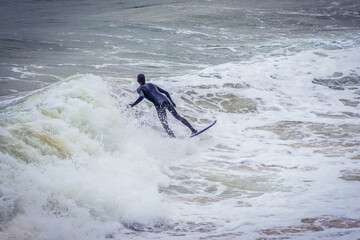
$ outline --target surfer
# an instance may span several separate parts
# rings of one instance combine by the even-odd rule
[[[191,130],[192,134],[198,133],[197,132],[186,119],[180,116],[175,109],[176,105],[171,98],[169,93],[163,89],[154,84],[150,83],[145,83],[146,79],[144,74],[139,74],[137,77],[137,81],[140,85],[137,90],[138,94],[140,95],[138,99],[133,103],[129,106],[133,107],[139,103],[145,98],[154,104],[157,111],[158,116],[165,130],[170,137],[174,138],[175,136],[171,129],[169,127],[167,119],[166,110],[168,110],[175,118],[181,122]]]

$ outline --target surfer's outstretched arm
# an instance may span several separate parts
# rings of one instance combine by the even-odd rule
[[[139,95],[138,99],[132,104],[129,105],[132,107],[133,107],[142,101],[144,98],[145,97],[143,91],[139,88],[138,87],[137,91]]]
[[[169,93],[165,90],[157,86],[156,87],[159,91],[160,92],[166,95],[168,99],[169,99],[174,107],[176,107],[176,105],[173,101]]]

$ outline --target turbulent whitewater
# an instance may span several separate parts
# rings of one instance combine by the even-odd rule
[[[1,54],[0,164],[0,239],[51,239],[58,240],[81,239],[356,239],[360,234],[359,202],[360,196],[360,53],[359,4],[355,1],[322,1],[318,2],[274,1],[263,3],[240,1],[139,1],[79,2],[23,1],[14,5],[5,0],[2,17],[3,31],[0,35]],[[199,130],[217,120],[216,125],[198,137],[189,139],[190,131],[169,114],[170,127],[178,138],[170,139],[162,128],[153,106],[145,100],[132,109],[127,105],[137,99],[135,76],[142,71],[152,82],[169,91],[177,106],[177,111]],[[16,22],[11,16],[16,12],[22,13]]]

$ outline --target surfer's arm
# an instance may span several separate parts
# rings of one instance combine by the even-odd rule
[[[166,95],[167,97],[171,102],[174,107],[176,107],[176,105],[173,101],[169,93],[165,90],[157,86],[156,86],[159,91],[160,92]]]
[[[132,104],[129,105],[132,107],[133,107],[142,101],[144,98],[145,97],[143,91],[139,88],[138,87],[137,91],[139,95],[138,99]]]

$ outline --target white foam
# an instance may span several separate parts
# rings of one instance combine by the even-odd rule
[[[188,185],[188,189],[195,192],[186,196],[190,199],[204,199],[205,205],[197,204],[191,207],[184,206],[179,208],[178,221],[191,218],[195,223],[204,224],[208,218],[217,226],[212,234],[234,233],[241,232],[243,237],[253,238],[260,237],[259,229],[301,225],[300,219],[325,216],[356,218],[359,210],[354,202],[360,196],[352,190],[357,186],[357,182],[346,182],[339,178],[343,169],[358,169],[357,163],[351,157],[358,156],[360,151],[355,148],[344,149],[340,143],[343,140],[326,136],[336,130],[336,126],[347,124],[358,126],[359,105],[346,106],[339,100],[344,99],[357,102],[359,85],[354,86],[350,89],[341,91],[312,83],[315,78],[323,79],[332,78],[336,72],[346,76],[353,74],[360,75],[358,64],[359,48],[330,51],[305,51],[292,56],[271,57],[238,63],[229,63],[205,69],[198,74],[191,74],[171,79],[176,101],[180,101],[179,106],[184,106],[194,116],[201,118],[215,118],[219,121],[209,134],[213,138],[199,144],[202,149],[200,154],[192,156],[188,167],[191,171],[179,171],[173,175],[182,173],[193,181],[194,188]],[[196,101],[210,94],[231,93],[238,97],[243,97],[254,100],[257,104],[256,112],[244,114],[231,114],[209,109],[205,115],[194,110],[194,105],[184,101],[182,97],[186,91],[192,91]],[[299,130],[301,134],[308,134],[305,138],[282,140],[277,134],[256,128],[288,121],[297,123],[326,125],[329,132],[317,133],[306,127]],[[229,199],[214,193],[208,193],[206,189],[221,189],[218,185],[235,186],[237,195],[232,195]],[[360,137],[358,131],[344,140],[358,146]],[[224,87],[226,83],[240,84],[244,88],[234,88]],[[320,152],[335,151],[341,154],[328,157]],[[342,117],[344,112],[352,113],[355,117]],[[159,79],[157,83],[165,85],[166,79]],[[247,175],[247,170],[240,168],[249,166],[251,175]],[[184,182],[179,179],[175,185],[184,186]],[[309,236],[314,233],[302,232],[300,236]],[[233,165],[240,167],[238,171],[230,170]],[[298,148],[291,147],[292,144],[299,144]],[[192,83],[184,88],[184,82]],[[294,133],[293,129],[286,130]],[[334,118],[329,116],[341,116]]]
[[[134,239],[175,239],[183,233],[182,240],[215,236],[250,239],[275,236],[262,234],[261,230],[291,227],[298,229],[299,233],[287,232],[280,236],[295,238],[321,237],[330,238],[332,233],[345,234],[349,229],[351,237],[359,232],[358,228],[346,229],[325,228],[318,232],[301,229],[303,218],[358,218],[359,210],[356,203],[359,197],[357,182],[339,178],[345,170],[358,170],[357,160],[350,159],[358,155],[359,131],[341,133],[342,125],[358,126],[358,105],[344,105],[340,100],[358,101],[358,85],[341,91],[313,83],[314,79],[332,78],[335,73],[360,75],[360,70],[357,64],[360,48],[328,51],[307,51],[290,56],[270,57],[237,63],[229,63],[205,69],[201,72],[167,79],[151,79],[154,83],[169,90],[178,106],[179,113],[192,117],[194,126],[199,129],[207,124],[204,120],[218,119],[217,125],[201,136],[191,140],[166,138],[152,106],[143,102],[134,108],[126,109],[126,105],[137,98],[135,79],[131,85],[123,83],[112,89],[98,77],[91,75],[79,75],[71,77],[51,88],[4,110],[1,116],[4,125],[0,134],[23,151],[16,156],[2,153],[0,163],[6,174],[1,174],[1,193],[8,198],[1,202],[3,209],[10,209],[1,215],[7,217],[8,224],[1,236],[7,238],[20,238],[27,235],[63,239],[77,238],[102,239],[106,236]],[[226,112],[219,99],[214,108],[201,107],[193,103],[225,93],[254,101],[256,110],[245,112]],[[188,130],[169,115],[170,127],[179,135]],[[17,131],[26,136],[13,137]],[[131,230],[138,227],[140,232]]]
[[[1,233],[3,237],[26,236],[45,236],[55,239],[67,239],[73,235],[82,238],[90,233],[90,239],[97,239],[98,235],[104,236],[108,233],[122,228],[120,223],[139,223],[149,225],[167,219],[169,212],[158,189],[158,185],[167,185],[167,177],[161,171],[163,162],[174,156],[181,157],[186,148],[191,150],[191,147],[178,142],[175,148],[171,140],[164,139],[158,132],[145,128],[125,114],[125,110],[119,109],[111,96],[111,89],[98,77],[90,75],[76,75],[43,92],[32,96],[21,103],[5,109],[2,117],[7,123],[0,132],[3,137],[8,136],[7,141],[16,148],[18,158],[1,153],[1,169],[8,169],[6,175],[1,175],[1,192],[9,199],[2,203],[1,208],[8,208],[8,215],[14,214],[15,218],[8,223],[8,231]],[[20,134],[17,139],[11,135]]]

